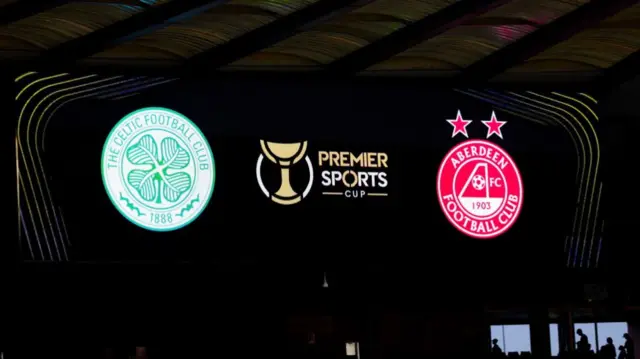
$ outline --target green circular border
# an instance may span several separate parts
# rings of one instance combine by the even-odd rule
[[[216,172],[215,160],[208,140],[196,124],[187,117],[176,111],[161,107],[146,107],[129,113],[121,118],[113,127],[106,138],[101,155],[100,169],[103,185],[108,196],[113,205],[123,217],[133,224],[150,231],[159,232],[169,232],[181,229],[190,224],[202,214],[208,205],[215,189]],[[139,113],[145,111],[164,111],[180,117],[184,120],[191,124],[196,132],[201,135],[207,146],[207,149],[212,161],[212,165],[213,173],[210,193],[207,198],[203,201],[202,210],[196,215],[179,226],[170,228],[153,228],[133,221],[120,207],[117,200],[114,200],[108,189],[105,176],[103,169],[104,163],[104,155],[107,150],[107,146],[112,136],[121,123]]]

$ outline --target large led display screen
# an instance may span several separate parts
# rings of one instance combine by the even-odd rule
[[[584,203],[589,203],[597,178],[591,175],[594,165],[584,139],[569,130],[578,126],[563,119],[561,103],[587,103],[577,94],[437,89],[409,83],[223,79],[216,81],[70,74],[50,75],[31,74],[18,79],[16,152],[18,160],[21,258],[38,261],[140,261],[213,262],[223,260],[246,260],[269,263],[333,263],[406,265],[490,268],[508,265],[526,268],[567,263],[567,250],[582,252],[598,214]]]

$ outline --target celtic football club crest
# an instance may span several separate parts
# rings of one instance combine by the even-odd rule
[[[195,124],[179,113],[163,108],[146,108],[134,112],[121,119],[111,131],[104,145],[102,156],[102,177],[108,195],[114,205],[123,216],[133,223],[148,230],[159,231],[170,231],[184,227],[197,218],[205,208],[213,192],[215,179],[215,165],[213,156],[207,140]]]

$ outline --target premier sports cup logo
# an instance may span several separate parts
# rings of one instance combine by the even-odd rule
[[[213,193],[215,178],[215,164],[213,155],[207,140],[197,126],[186,117],[172,110],[161,108],[146,108],[134,112],[121,119],[111,131],[104,145],[101,165],[103,182],[108,195],[115,207],[126,219],[143,228],[154,231],[172,231],[186,226],[198,217],[206,207]]]
[[[387,173],[389,157],[385,152],[369,152],[331,151],[324,150],[316,151],[308,151],[308,141],[285,143],[261,140],[260,145],[261,151],[256,164],[256,176],[258,185],[262,193],[273,202],[283,205],[291,205],[299,203],[309,195],[314,184],[314,180],[318,177],[322,189],[318,192],[323,196],[353,200],[359,200],[365,198],[384,198],[388,196],[388,180]],[[268,167],[275,167],[279,168],[278,182],[272,181],[263,172],[268,173]],[[319,176],[315,176],[314,164],[316,160]]]
[[[520,173],[514,161],[504,149],[487,140],[467,140],[457,145],[447,153],[440,166],[437,177],[437,191],[440,205],[450,223],[461,232],[473,238],[488,239],[496,237],[507,231],[515,222],[522,208],[523,187]],[[487,138],[494,134],[502,138],[501,128],[506,122],[497,120],[494,112],[490,121],[482,121],[489,128]],[[466,136],[466,126],[473,121],[464,121],[459,111],[456,120],[448,120],[454,127],[453,137],[460,132]]]

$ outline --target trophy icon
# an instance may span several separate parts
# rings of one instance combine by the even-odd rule
[[[290,168],[304,158],[307,150],[307,141],[295,143],[278,143],[261,140],[260,143],[263,155],[276,165],[280,166],[281,174],[281,182],[280,187],[275,193],[271,194],[271,198],[274,202],[285,205],[290,205],[300,202],[303,196],[295,191],[291,186],[290,177]]]

